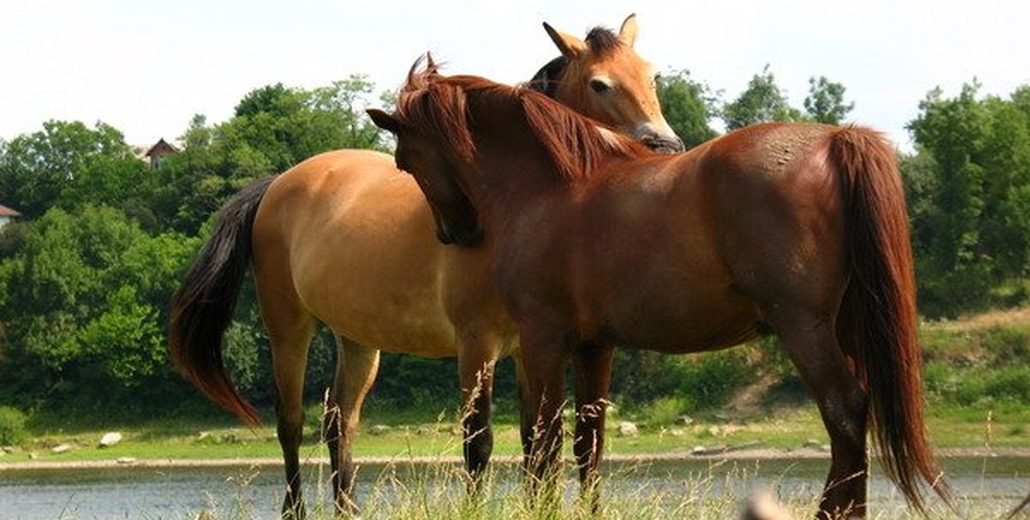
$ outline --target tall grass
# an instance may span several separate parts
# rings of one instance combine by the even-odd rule
[[[647,463],[624,466],[602,479],[601,510],[595,511],[579,498],[579,485],[570,470],[559,484],[563,500],[559,507],[549,507],[529,497],[521,483],[520,470],[515,464],[494,464],[486,474],[477,495],[466,494],[466,477],[460,465],[448,457],[447,461],[427,461],[423,459],[400,459],[380,470],[372,481],[361,483],[359,501],[362,508],[361,519],[422,520],[452,519],[469,520],[582,520],[600,518],[608,520],[641,520],[679,518],[720,520],[740,518],[748,500],[755,492],[768,486],[795,518],[812,518],[822,486],[818,478],[801,485],[783,469],[763,468],[761,463],[713,462],[708,469],[685,477],[657,478]],[[246,473],[226,484],[233,492],[218,498],[206,511],[190,511],[184,518],[210,520],[236,520],[275,517],[275,510],[267,510],[269,500],[256,507],[247,488],[249,481]],[[941,520],[999,520],[1016,505],[1017,500],[986,503],[979,499],[960,499],[953,511],[940,504],[932,517]],[[327,468],[316,468],[320,481],[309,478],[308,513],[312,520],[333,520]],[[868,515],[869,519],[914,520],[920,517],[908,510],[898,497],[872,502]],[[652,478],[636,478],[649,472]]]

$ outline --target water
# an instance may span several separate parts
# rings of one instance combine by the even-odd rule
[[[121,467],[104,469],[0,470],[0,520],[22,520],[193,519],[201,510],[214,511],[219,518],[276,519],[283,492],[281,468],[273,466],[256,467],[150,468]],[[672,503],[683,502],[685,493],[716,499],[727,496],[740,501],[756,488],[775,489],[783,496],[815,499],[819,495],[828,465],[827,460],[741,460],[723,461],[699,460],[619,463],[605,462],[604,500],[615,501],[621,496],[644,492],[665,497]],[[943,461],[947,472],[965,506],[980,510],[988,503],[991,510],[1002,511],[1018,502],[1030,489],[1030,459],[1014,457],[991,458],[953,458]],[[359,500],[368,501],[370,496],[385,497],[412,492],[451,493],[459,497],[464,491],[455,466],[406,463],[391,466],[363,465],[359,473]],[[875,473],[870,485],[870,508],[877,513],[906,510],[902,496],[881,476]],[[313,486],[309,483],[326,480],[328,469],[323,466],[307,466],[305,472],[308,510],[328,503],[328,485]],[[503,494],[518,488],[517,468],[511,464],[497,464],[495,491]],[[576,492],[573,484],[568,494]]]

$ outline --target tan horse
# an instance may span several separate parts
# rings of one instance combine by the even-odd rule
[[[431,65],[424,73],[412,72],[398,99],[396,115],[370,109],[373,122],[397,135],[396,161],[415,177],[439,219],[438,233],[458,245],[458,253],[490,257],[490,277],[519,328],[519,350],[525,382],[523,409],[535,412],[538,431],[525,464],[536,482],[551,483],[560,458],[566,361],[572,358],[599,366],[608,364],[610,345],[678,353],[718,350],[770,333],[777,334],[821,414],[831,442],[832,458],[820,506],[820,519],[865,516],[869,464],[867,434],[873,432],[884,471],[915,508],[925,512],[925,485],[947,500],[951,497],[925,433],[914,273],[903,187],[893,151],[879,133],[864,128],[798,123],[757,124],[706,143],[682,155],[657,155],[534,92],[470,76],[441,77]],[[603,399],[609,386],[607,370],[585,370],[575,383],[577,393]],[[576,444],[592,442],[599,458],[604,429],[576,433]]]
[[[354,512],[352,447],[359,422],[361,405],[376,376],[380,350],[431,357],[458,356],[463,401],[470,404],[464,422],[466,467],[472,476],[482,473],[492,451],[489,423],[493,368],[498,357],[514,352],[516,331],[489,282],[487,263],[478,251],[444,247],[433,238],[434,216],[412,177],[395,168],[393,156],[367,150],[340,150],[315,156],[273,179],[264,179],[241,191],[221,209],[213,235],[196,260],[174,300],[170,332],[172,359],[209,398],[252,424],[259,420],[256,411],[237,394],[223,367],[220,344],[248,264],[252,262],[261,313],[270,338],[276,391],[277,430],[283,453],[287,485],[283,512],[303,515],[298,452],[302,437],[302,390],[309,343],[318,321],[329,326],[337,338],[338,362],[324,428],[332,462],[336,508]],[[584,41],[544,25],[563,55],[543,68],[529,86],[550,92],[557,100],[661,149],[682,150],[682,144],[662,117],[650,66],[632,50],[638,26],[632,14],[617,33],[595,28]]]

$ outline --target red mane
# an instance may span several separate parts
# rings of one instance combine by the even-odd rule
[[[430,65],[424,72],[416,73],[413,69],[399,95],[395,116],[406,124],[428,133],[447,136],[444,141],[463,161],[472,162],[475,154],[475,143],[469,127],[468,98],[474,96],[487,103],[498,103],[502,106],[516,104],[524,114],[529,128],[548,152],[557,173],[571,182],[589,177],[601,157],[612,154],[625,157],[640,157],[652,153],[647,147],[604,127],[599,123],[587,118],[533,90],[496,83],[480,77],[460,75],[447,77],[439,75],[435,65]]]

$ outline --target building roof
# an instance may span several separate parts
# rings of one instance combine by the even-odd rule
[[[0,217],[16,217],[21,216],[21,213],[5,206],[0,205]]]
[[[169,155],[167,154],[178,152],[177,148],[161,138],[158,142],[151,147],[144,155],[144,157],[151,157]]]

